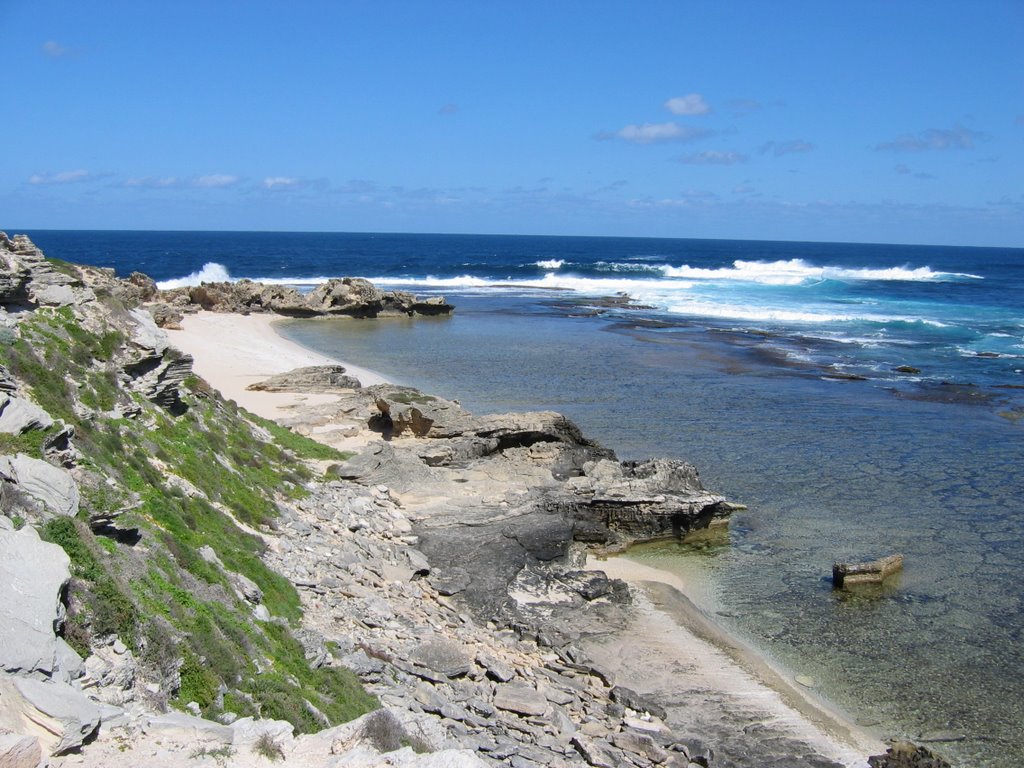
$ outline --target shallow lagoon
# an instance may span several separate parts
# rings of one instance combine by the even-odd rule
[[[830,381],[779,365],[754,347],[684,327],[654,328],[596,317],[572,316],[541,296],[451,296],[459,311],[450,319],[287,322],[284,335],[313,348],[376,370],[397,381],[455,398],[475,412],[550,408],[568,414],[590,435],[615,448],[622,458],[669,454],[697,464],[706,485],[750,506],[734,517],[727,543],[697,548],[668,544],[639,548],[630,556],[687,576],[696,602],[796,674],[811,677],[822,694],[883,734],[963,739],[935,746],[964,765],[1007,766],[1024,765],[1024,607],[1017,575],[1024,570],[1024,426],[999,417],[988,407],[903,400],[869,382]],[[832,591],[829,578],[834,559],[864,559],[897,551],[906,554],[906,570],[878,593],[847,596]]]

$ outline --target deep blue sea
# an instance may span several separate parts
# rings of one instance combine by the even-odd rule
[[[698,546],[665,544],[641,548],[630,556],[684,574],[698,603],[793,673],[815,679],[814,690],[883,734],[937,740],[933,746],[965,766],[1024,766],[1024,422],[1024,249],[670,239],[362,234],[29,231],[48,256],[146,273],[168,286],[207,279],[249,278],[308,287],[328,277],[361,275],[383,287],[446,295],[457,308],[452,318],[289,321],[284,334],[314,348],[484,411],[551,408],[565,413],[625,458],[667,454],[695,462],[706,485],[750,507],[734,516],[728,538]],[[882,588],[850,595],[831,591],[831,562],[898,552],[905,554],[905,571]]]

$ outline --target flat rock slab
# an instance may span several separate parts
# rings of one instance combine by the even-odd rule
[[[275,375],[260,382],[249,385],[246,389],[254,391],[316,393],[328,393],[344,390],[359,389],[361,385],[358,379],[346,373],[346,369],[342,365],[305,366]]]
[[[459,644],[449,640],[435,639],[421,644],[410,653],[410,661],[451,678],[461,677],[469,673],[473,667],[473,662],[471,658],[462,648]]]
[[[148,719],[143,727],[145,733],[175,740],[185,744],[199,744],[232,745],[235,734],[231,727],[179,712],[171,712]]]
[[[0,682],[4,700],[3,717],[8,727],[20,720],[12,729],[38,738],[42,747],[48,754],[55,755],[76,749],[99,728],[102,717],[102,709],[79,690],[63,683],[23,677],[8,677]]]
[[[47,429],[55,423],[48,413],[30,401],[18,397],[5,395],[0,397],[0,432],[12,434],[19,434],[32,430],[42,430]]]
[[[61,591],[70,578],[70,560],[61,547],[42,541],[30,525],[16,531],[0,530],[0,584],[4,584],[4,594],[0,604],[0,668],[7,671],[28,673],[38,671],[48,675],[53,673],[57,659],[58,644],[55,629],[65,614],[60,599]]]
[[[37,737],[15,734],[0,734],[0,768],[37,768],[42,758],[42,752]]]
[[[526,716],[539,716],[544,714],[548,706],[546,697],[531,686],[520,683],[505,683],[497,686],[493,701],[494,706],[503,710]]]
[[[5,458],[6,466],[0,468],[0,472],[15,478],[20,489],[38,501],[51,515],[64,516],[74,516],[78,513],[80,499],[78,485],[67,471],[41,460],[30,457],[24,454],[20,454],[10,459]]]

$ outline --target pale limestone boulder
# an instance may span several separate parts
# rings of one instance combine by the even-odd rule
[[[67,470],[23,454],[19,454],[8,462],[21,490],[42,504],[46,511],[52,515],[73,517],[79,511],[80,495],[78,485]]]
[[[70,560],[61,547],[41,540],[33,527],[27,526],[18,531],[0,530],[0,582],[6,589],[0,604],[0,669],[11,672],[54,674],[60,649],[62,660],[66,654],[59,646],[55,631],[63,622],[66,613],[60,595],[70,578]]]
[[[47,429],[55,423],[48,413],[34,403],[19,397],[4,394],[0,399],[0,432],[11,434],[21,434],[30,430],[42,430]]]
[[[0,734],[0,768],[37,768],[42,758],[42,751],[37,737],[12,733],[10,734]]]
[[[102,715],[100,707],[79,690],[61,682],[0,674],[0,726],[14,732],[37,737],[46,754],[57,755],[80,747],[100,726]]]
[[[227,746],[233,743],[234,731],[228,726],[179,712],[171,712],[148,718],[143,724],[143,731],[148,735],[191,745]]]
[[[544,714],[548,706],[547,699],[532,686],[521,683],[504,683],[496,686],[493,704],[496,708],[526,716],[540,716]]]

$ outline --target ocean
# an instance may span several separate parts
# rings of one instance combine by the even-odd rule
[[[457,307],[452,318],[287,321],[281,331],[294,341],[460,402],[476,412],[554,408],[626,458],[665,455],[695,462],[707,486],[749,506],[734,517],[727,537],[695,544],[662,543],[638,547],[629,556],[684,575],[698,604],[823,696],[881,734],[925,740],[962,766],[1024,766],[1024,604],[1019,579],[1024,561],[1024,249],[674,239],[366,234],[28,231],[50,257],[148,273],[166,287],[196,281],[246,278],[309,287],[329,277],[361,275],[384,287],[445,296]],[[880,589],[836,593],[829,582],[833,561],[867,559],[895,552],[905,554],[905,570]]]

